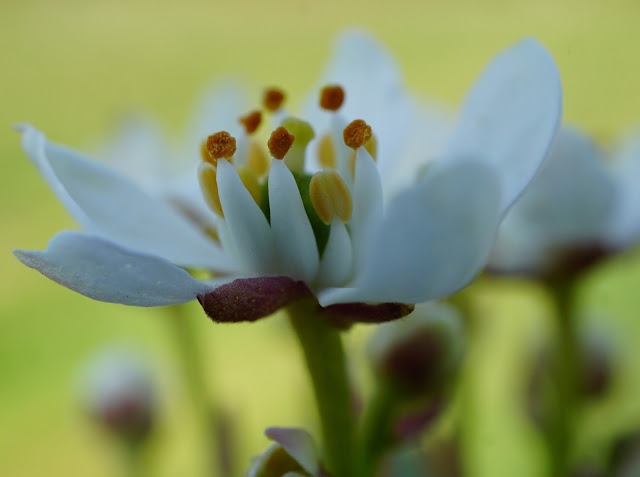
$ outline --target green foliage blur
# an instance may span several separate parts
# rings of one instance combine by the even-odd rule
[[[88,151],[112,132],[120,119],[133,110],[153,114],[176,141],[200,92],[215,79],[237,75],[258,92],[266,85],[277,85],[289,91],[294,104],[301,100],[326,62],[335,35],[346,27],[359,25],[370,30],[396,54],[410,88],[420,95],[456,105],[481,68],[494,53],[526,35],[537,36],[551,51],[560,67],[565,95],[565,121],[581,126],[601,140],[610,140],[640,121],[640,33],[637,27],[640,3],[634,1],[414,0],[327,1],[297,0],[148,1],[28,0],[21,2],[0,2],[0,149],[3,167],[0,176],[0,212],[3,224],[0,239],[0,474],[6,477],[66,475],[117,476],[118,463],[111,460],[108,440],[86,422],[77,403],[77,371],[93,350],[114,340],[137,345],[153,359],[159,382],[163,415],[153,442],[153,476],[198,475],[198,447],[189,436],[198,423],[192,421],[178,368],[166,311],[129,308],[95,302],[72,293],[19,264],[9,252],[14,248],[41,249],[58,230],[76,227],[21,151],[18,135],[11,130],[13,122],[30,121],[55,141]],[[534,344],[549,332],[549,309],[543,292],[531,284],[482,281],[474,290],[480,316],[463,399],[468,410],[466,447],[472,476],[542,476],[545,464],[542,443],[522,413],[518,397],[524,385],[523,364]],[[211,371],[209,386],[219,394],[245,434],[236,457],[243,467],[268,444],[261,431],[269,425],[303,425],[316,419],[300,354],[283,321],[277,317],[254,325],[213,326],[194,304],[188,317],[196,325]],[[610,398],[586,410],[578,448],[597,459],[598,447],[611,433],[640,426],[640,350],[639,293],[640,257],[632,252],[603,267],[585,281],[582,293],[584,310],[597,310],[594,320],[611,332],[619,352],[621,376]],[[355,362],[362,366],[362,336],[368,332],[359,328],[349,339]]]

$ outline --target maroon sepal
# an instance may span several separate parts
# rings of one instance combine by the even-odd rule
[[[215,322],[240,322],[245,321],[252,322],[272,314],[291,303],[300,299],[313,296],[305,283],[285,276],[275,276],[244,279],[237,279],[230,283],[219,287],[210,293],[196,297],[207,315]]]
[[[337,304],[324,307],[319,310],[320,314],[324,315],[335,325],[342,328],[347,328],[354,323],[366,323],[373,324],[396,320],[408,315],[414,310],[415,306],[399,303],[383,303],[377,304],[355,303],[348,303],[344,304]]]

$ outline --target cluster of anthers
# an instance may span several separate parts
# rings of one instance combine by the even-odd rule
[[[376,140],[369,125],[359,118],[347,125],[338,112],[345,99],[344,89],[336,84],[322,88],[319,102],[322,109],[332,113],[330,130],[316,142],[318,164],[313,166],[319,170],[312,174],[308,173],[304,162],[308,162],[307,147],[315,136],[313,129],[309,123],[287,115],[283,106],[285,94],[277,89],[266,89],[263,99],[263,107],[279,125],[271,134],[267,144],[272,161],[255,135],[263,119],[263,113],[257,109],[239,118],[245,134],[236,139],[226,131],[219,131],[209,136],[203,143],[201,149],[202,160],[198,172],[201,190],[208,205],[221,220],[222,227],[229,212],[221,201],[219,176],[220,160],[225,160],[234,167],[238,177],[266,218],[270,223],[273,211],[270,205],[268,176],[276,161],[283,163],[293,176],[315,239],[318,266],[313,270],[304,270],[290,261],[277,263],[260,272],[285,274],[295,279],[302,280],[313,286],[336,285],[349,279],[351,274],[351,260],[342,264],[343,273],[329,277],[323,271],[322,260],[334,222],[338,221],[345,225],[351,220],[353,209],[352,191],[355,174],[356,150],[362,147],[375,159],[376,153]],[[223,231],[218,230],[219,238],[226,250],[232,246],[224,241]]]

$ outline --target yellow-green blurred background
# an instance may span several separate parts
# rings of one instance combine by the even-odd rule
[[[55,140],[82,149],[106,137],[119,116],[134,109],[153,114],[176,140],[198,94],[215,78],[232,74],[247,78],[256,91],[266,85],[278,84],[291,93],[293,103],[300,100],[326,62],[335,34],[353,24],[369,28],[396,54],[410,88],[425,97],[440,98],[456,106],[484,63],[500,49],[526,35],[534,35],[547,45],[558,62],[565,90],[565,119],[607,139],[640,121],[640,2],[573,0],[508,1],[379,0],[167,1],[136,0],[86,1],[2,0],[0,7],[0,148],[3,168],[0,177],[1,244],[0,347],[0,474],[4,476],[117,475],[107,442],[81,418],[75,393],[77,372],[83,360],[101,345],[118,339],[140,347],[154,360],[165,413],[154,445],[154,476],[197,475],[192,432],[195,426],[186,403],[169,326],[162,311],[135,309],[93,302],[56,285],[18,263],[10,253],[13,248],[42,248],[58,230],[75,226],[22,153],[12,123],[29,120]],[[515,390],[523,384],[519,363],[527,348],[546,327],[543,295],[534,287],[504,285],[483,287],[481,320],[468,388],[474,410],[467,450],[474,476],[540,476],[545,466],[541,443],[518,412]],[[196,321],[211,372],[209,385],[223,398],[246,434],[237,457],[244,463],[267,445],[261,430],[268,425],[295,425],[313,421],[309,391],[297,350],[282,321],[275,318],[256,325],[215,326],[203,317]],[[640,322],[635,315],[640,306],[640,260],[626,255],[593,276],[583,290],[584,303],[611,316],[603,322],[618,339],[625,381],[608,401],[591,409],[581,439],[585,454],[595,453],[611,430],[640,425],[640,404],[635,403],[640,386]],[[193,318],[202,314],[196,305],[192,307]]]

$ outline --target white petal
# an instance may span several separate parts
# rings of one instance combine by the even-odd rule
[[[305,108],[305,117],[314,127],[319,138],[328,128],[328,119],[332,115],[320,110],[318,106],[318,89],[328,84],[340,84],[345,90],[345,101],[339,113],[347,123],[355,119],[363,119],[371,126],[378,141],[378,154],[382,168],[386,171],[406,142],[406,135],[412,122],[415,109],[412,99],[406,91],[398,65],[391,53],[372,36],[362,30],[352,30],[344,33],[337,41],[330,61],[317,86],[312,92]],[[315,154],[315,142],[309,149],[311,155]],[[338,144],[344,144],[341,139]]]
[[[434,161],[441,157],[448,143],[453,129],[454,121],[454,113],[444,106],[433,102],[423,102],[418,103],[418,109],[414,114],[408,131],[397,131],[393,133],[398,137],[404,133],[405,142],[399,151],[389,157],[381,156],[376,160],[382,181],[385,203],[387,203],[399,193],[415,184],[417,178],[423,175],[424,170]]]
[[[616,204],[605,237],[606,241],[613,246],[619,248],[626,247],[635,243],[640,237],[640,178],[640,135],[638,131],[634,131],[622,141],[612,161],[607,163],[611,168],[611,172],[616,188]]]
[[[298,462],[303,469],[313,476],[318,475],[320,471],[318,453],[313,438],[306,430],[298,428],[280,428],[274,427],[266,429],[265,434],[271,439],[281,445],[292,458]]]
[[[239,257],[243,262],[245,272],[258,275],[267,275],[275,272],[274,250],[273,237],[267,220],[263,213],[241,181],[235,168],[226,160],[219,160],[217,168],[217,180],[220,200],[225,217],[225,222],[229,232],[229,236],[234,243]]]
[[[321,259],[318,277],[316,281],[319,286],[338,286],[345,282],[351,274],[353,261],[351,239],[344,223],[335,217],[331,225],[329,238]]]
[[[363,148],[358,148],[356,155],[355,179],[353,189],[353,209],[352,216],[349,226],[353,243],[354,257],[354,273],[357,275],[365,260],[364,256],[368,241],[372,239],[372,229],[377,221],[382,220],[383,200],[381,180],[376,164],[367,151]]]
[[[95,300],[143,307],[168,305],[187,302],[195,299],[197,295],[207,293],[215,289],[216,285],[198,281],[182,269],[159,257],[140,253],[123,247],[99,237],[71,231],[63,231],[51,239],[45,251],[15,250],[14,254],[24,264],[39,271],[47,277],[68,288]]]
[[[162,193],[167,183],[178,174],[184,172],[180,161],[173,160],[171,147],[165,139],[165,134],[152,118],[135,116],[126,118],[117,125],[117,129],[111,136],[106,143],[97,148],[99,157],[103,160],[105,164],[133,180],[151,194],[157,195]]]
[[[537,171],[549,147],[560,121],[562,96],[558,70],[553,59],[543,46],[533,39],[526,39],[503,52],[493,59],[472,88],[465,101],[460,121],[453,135],[452,140],[445,157],[454,159],[475,158],[487,161],[495,166],[501,173],[502,199],[501,207],[503,211],[516,199]]]
[[[23,148],[61,202],[79,224],[88,232],[99,235],[127,247],[163,257],[182,266],[211,268],[220,271],[234,271],[234,266],[219,247],[167,203],[152,198],[130,181],[104,166],[87,160],[77,153],[61,146],[47,141],[44,135],[29,125],[21,125]]]
[[[226,131],[235,137],[239,137],[245,133],[237,118],[247,113],[250,109],[252,102],[249,98],[247,92],[250,89],[235,78],[231,78],[222,81],[205,91],[196,102],[196,107],[191,120],[187,126],[184,136],[187,140],[184,150],[188,157],[200,158],[200,144],[210,135],[219,131]]]
[[[491,166],[476,161],[464,162],[460,161],[445,168],[432,168],[421,183],[400,195],[391,202],[382,222],[376,225],[363,269],[350,289],[326,291],[319,298],[322,306],[353,301],[418,303],[450,294],[468,283],[482,268],[489,254],[500,218],[500,199],[499,176]]]
[[[199,147],[203,137],[199,138],[183,151],[177,151],[166,139],[166,135],[157,124],[149,118],[134,117],[127,119],[120,124],[115,134],[100,149],[100,155],[106,165],[118,171],[131,179],[153,197],[166,200],[201,228],[214,228],[214,216],[203,198],[197,178],[197,168],[200,162],[200,152]]]
[[[554,258],[553,253],[572,246],[592,245],[598,241],[605,231],[614,206],[615,186],[603,158],[591,140],[585,135],[576,130],[563,128],[556,137],[545,163],[523,195],[509,211],[501,225],[491,262],[492,267],[503,271],[530,272],[540,271]]]
[[[309,282],[314,278],[318,270],[319,258],[315,236],[307,215],[294,177],[283,161],[273,159],[269,176],[269,188],[270,217],[271,227],[275,242],[275,247],[280,266],[280,272],[293,278]]]

